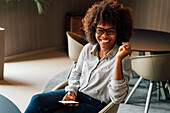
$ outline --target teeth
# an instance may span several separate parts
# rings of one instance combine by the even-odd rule
[[[109,42],[109,40],[102,40],[102,42]]]

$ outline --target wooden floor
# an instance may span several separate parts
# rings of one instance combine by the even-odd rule
[[[60,51],[50,51],[48,52],[39,54],[27,57],[13,61],[7,62],[5,62],[4,71],[4,80],[0,80],[0,93],[9,99],[16,104],[16,105],[23,113],[26,108],[27,107],[32,96],[33,95],[37,93],[41,93],[49,80],[58,73],[59,73],[67,69],[71,66],[72,62],[69,58],[66,52]]]

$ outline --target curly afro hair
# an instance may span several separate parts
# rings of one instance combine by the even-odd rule
[[[108,24],[114,26],[117,33],[116,43],[120,46],[122,43],[123,42],[128,42],[129,40],[133,35],[133,17],[131,11],[131,9],[127,7],[124,7],[120,4],[115,1],[111,0],[103,0],[105,1],[97,2],[90,8],[88,10],[86,13],[85,17],[82,20],[83,26],[83,30],[84,30],[88,41],[92,44],[98,43],[95,37],[95,29],[99,23],[104,25]]]

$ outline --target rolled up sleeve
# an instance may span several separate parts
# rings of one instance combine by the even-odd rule
[[[118,82],[112,81],[111,81],[108,87],[109,87],[109,94],[110,98],[112,101],[113,102],[116,104],[120,103],[126,96],[128,92],[128,85],[126,80],[124,78],[123,82],[121,81],[116,81]],[[123,83],[118,83],[121,82]]]

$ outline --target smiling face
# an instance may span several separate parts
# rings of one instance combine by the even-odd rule
[[[108,51],[114,46],[116,38],[116,32],[113,26],[107,24],[105,25],[102,24],[100,25],[101,24],[97,25],[96,30],[96,34],[95,32],[96,39],[100,46],[100,50]]]

